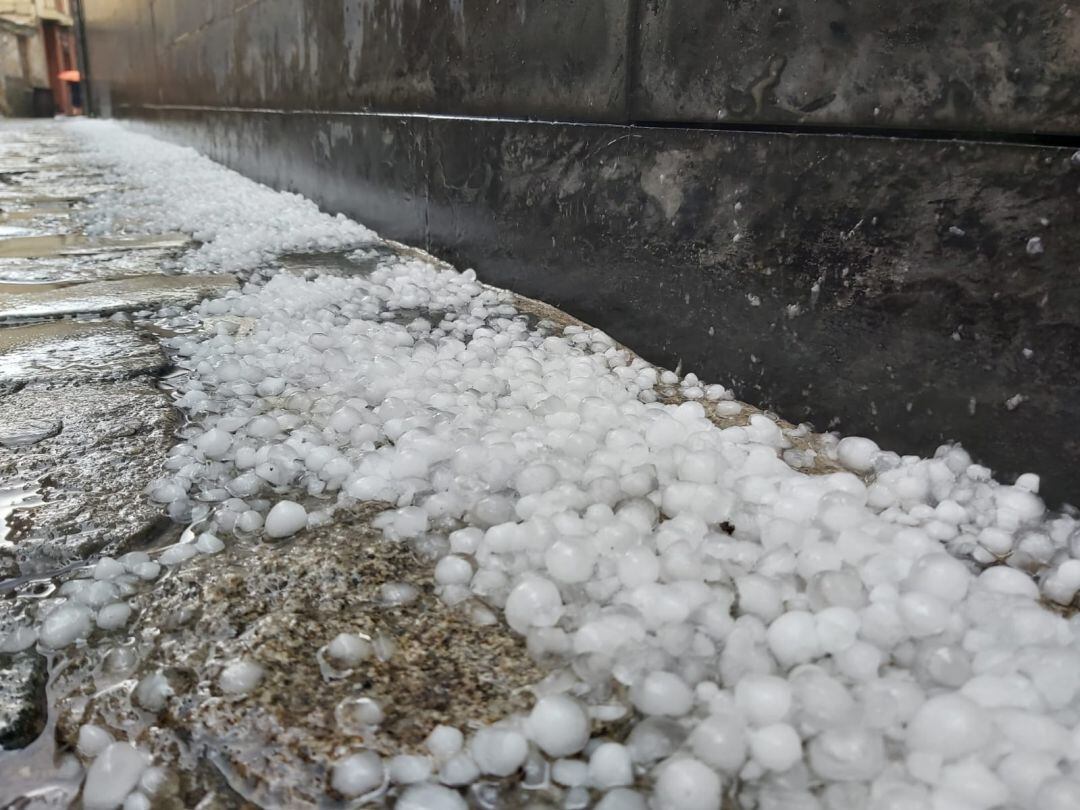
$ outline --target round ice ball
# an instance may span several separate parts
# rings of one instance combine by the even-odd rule
[[[88,810],[108,810],[120,806],[126,796],[136,788],[140,777],[148,764],[146,756],[128,743],[115,742],[108,745],[97,757],[88,770],[83,789],[83,806]]]
[[[431,731],[425,741],[426,746],[436,760],[444,761],[449,759],[461,750],[464,740],[462,732],[455,727],[444,725],[440,725]]]
[[[504,777],[516,772],[524,763],[528,755],[528,743],[523,735],[510,729],[492,728],[484,728],[477,732],[471,741],[470,748],[474,760],[483,773]]]
[[[374,652],[373,644],[367,639],[354,634],[340,633],[326,646],[326,653],[336,661],[347,666],[353,666],[371,657]]]
[[[820,653],[815,616],[809,612],[796,610],[787,612],[776,619],[768,628],[766,638],[769,648],[781,664],[788,667],[810,661]]]
[[[677,810],[718,810],[721,804],[721,794],[722,784],[719,775],[706,765],[696,759],[680,757],[666,762],[660,767],[654,790],[658,808]]]
[[[591,728],[589,719],[585,709],[580,702],[566,695],[549,695],[539,700],[528,717],[527,728],[530,738],[550,757],[566,757],[581,751],[588,742]]]
[[[755,725],[767,725],[780,721],[789,711],[792,701],[792,689],[787,680],[776,676],[751,674],[740,679],[735,687],[735,701],[748,720]]]
[[[908,589],[930,595],[948,603],[958,602],[966,595],[972,576],[964,564],[948,554],[939,553],[922,556],[915,564],[905,583]]]
[[[430,757],[403,754],[392,757],[388,769],[391,780],[398,784],[412,784],[425,781],[432,775],[432,763]]]
[[[550,627],[556,624],[563,612],[563,604],[557,587],[548,579],[533,576],[523,579],[510,593],[505,604],[505,614],[508,624],[519,633],[526,634],[531,626]]]
[[[385,777],[383,763],[378,754],[372,751],[365,751],[350,755],[336,762],[331,773],[331,785],[335,791],[348,798],[355,798],[371,792],[382,786]]]
[[[91,619],[93,614],[84,606],[71,604],[64,604],[50,612],[46,617],[39,631],[39,639],[44,646],[54,649],[59,649],[72,643],[79,638],[86,636],[91,631]]]
[[[742,722],[734,715],[713,715],[700,722],[694,729],[690,736],[689,742],[695,756],[711,766],[728,773],[736,773],[742,766],[747,756],[747,743],[745,730]]]
[[[273,538],[282,538],[290,536],[305,528],[307,523],[307,514],[305,508],[296,502],[286,500],[279,502],[272,507],[266,517],[265,521],[264,530],[267,536]]]
[[[224,694],[235,695],[241,695],[246,694],[255,688],[264,675],[263,667],[257,663],[243,658],[226,666],[219,676],[219,686]]]
[[[826,729],[809,743],[808,750],[810,765],[819,776],[829,781],[870,781],[883,769],[885,762],[884,740],[878,732],[863,728],[851,727],[839,729]]]
[[[685,715],[693,706],[693,692],[682,678],[673,673],[661,671],[651,672],[634,684],[631,690],[631,698],[635,706],[643,713],[649,715],[662,715],[676,717]]]
[[[797,733],[789,724],[777,723],[756,730],[750,734],[750,750],[754,759],[763,769],[780,772],[787,771],[802,757],[801,741]]]
[[[880,450],[877,444],[868,438],[853,436],[842,438],[837,447],[837,453],[840,463],[849,469],[859,472],[867,472],[873,469],[874,460]]]
[[[206,458],[215,460],[223,457],[227,454],[232,442],[232,438],[229,433],[218,428],[213,428],[204,433],[196,439],[195,446]]]
[[[606,742],[597,746],[590,756],[588,764],[588,779],[591,786],[601,790],[607,790],[614,787],[631,785],[634,781],[632,760],[629,751],[624,745],[613,742]]]
[[[96,619],[97,626],[104,630],[113,630],[121,628],[126,624],[131,615],[132,611],[129,605],[123,602],[117,602],[99,609]]]
[[[86,757],[96,757],[109,745],[114,742],[112,736],[102,727],[91,724],[84,724],[79,729],[77,741],[78,751]]]
[[[395,806],[396,810],[466,810],[467,804],[458,792],[440,785],[429,784],[413,785],[403,792]]]
[[[989,741],[991,729],[990,720],[982,708],[962,695],[953,693],[934,696],[925,702],[917,711],[907,727],[907,742],[911,749],[936,753],[948,759],[957,758],[976,751]]]

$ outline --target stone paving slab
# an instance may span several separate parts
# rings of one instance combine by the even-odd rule
[[[205,298],[219,295],[237,287],[236,279],[225,275],[184,275],[166,276],[156,275],[90,282],[64,287],[13,291],[12,286],[0,291],[0,322],[6,320],[40,318],[53,318],[84,313],[108,314],[120,311],[134,311],[157,308],[168,305],[179,306],[192,305]]]
[[[0,284],[21,284],[55,282],[70,283],[117,279],[127,277],[160,273],[162,269],[173,266],[181,252],[176,248],[147,248],[133,251],[122,250],[66,256],[53,256],[41,258],[0,258]]]
[[[51,199],[29,200],[5,197],[0,193],[0,238],[40,236],[57,233],[78,232],[80,226],[73,215],[75,202],[62,199]]]
[[[62,429],[27,446],[0,449],[0,481],[21,482],[25,490],[24,502],[38,503],[0,513],[0,580],[26,573],[52,570],[100,551],[119,552],[154,534],[164,521],[159,508],[148,501],[143,489],[159,474],[167,450],[171,446],[177,418],[167,395],[156,387],[153,379],[145,377],[117,382],[79,385],[57,388],[34,384],[0,398],[0,425],[11,426],[37,421],[59,422]]]
[[[0,329],[0,392],[13,386],[30,382],[46,382],[100,379],[104,377],[120,377],[159,372],[166,364],[165,354],[155,339],[124,324],[105,322],[53,321]]]
[[[158,236],[118,237],[98,237],[79,234],[49,234],[10,238],[0,240],[0,258],[41,258],[53,256],[81,255],[114,251],[119,249],[128,250],[171,248],[182,247],[190,242],[187,236],[182,234],[166,234]]]

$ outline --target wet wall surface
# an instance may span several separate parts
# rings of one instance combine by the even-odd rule
[[[746,2],[417,2],[410,0],[323,3],[89,0],[88,31],[98,106],[106,113],[140,120],[157,135],[196,146],[222,162],[275,187],[295,190],[403,241],[419,244],[499,285],[549,301],[602,328],[652,360],[735,385],[738,395],[823,428],[873,436],[894,450],[924,453],[953,438],[1007,479],[1024,470],[1041,473],[1049,500],[1080,500],[1080,161],[1067,133],[1080,131],[1076,94],[1063,93],[1060,84],[1077,78],[1077,12],[1057,2],[944,4],[919,0],[901,9],[838,3],[790,2],[776,18],[765,4]],[[737,123],[790,128],[781,133],[702,125],[717,107]],[[1037,133],[1025,142],[1004,143],[994,133]],[[944,140],[938,132],[980,132],[978,139]]]
[[[624,0],[336,0],[325,2],[286,0],[91,0],[85,3],[93,79],[106,106],[149,103],[339,110],[384,110],[462,115],[507,115],[578,120],[622,120],[626,113],[627,43],[632,6]]]
[[[639,82],[634,86],[634,115],[671,121],[736,122],[929,128],[970,131],[1077,133],[1080,117],[1080,6],[1051,0],[916,0],[904,3],[883,0],[744,0],[740,2],[703,2],[699,0],[644,0],[641,17]]]
[[[104,106],[146,103],[356,111],[360,110],[525,117],[553,120],[689,122],[930,129],[977,132],[1075,134],[1080,131],[1080,7],[1060,0],[914,0],[899,4],[886,0],[325,0],[85,0],[93,80],[103,91]]]

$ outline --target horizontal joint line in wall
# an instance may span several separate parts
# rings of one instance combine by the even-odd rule
[[[1043,147],[1080,148],[1080,134],[1031,133],[938,129],[861,127],[857,126],[747,123],[714,123],[644,120],[624,122],[582,121],[506,116],[461,115],[438,113],[377,111],[353,111],[322,109],[301,109],[175,104],[130,105],[128,109],[297,116],[349,117],[392,119],[417,119],[586,127],[631,130],[654,129],[729,132],[799,136],[836,137],[1021,145]]]

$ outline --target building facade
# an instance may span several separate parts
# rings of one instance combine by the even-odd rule
[[[0,0],[0,115],[15,116],[46,116],[58,113],[70,115],[81,112],[81,86],[70,0]]]

